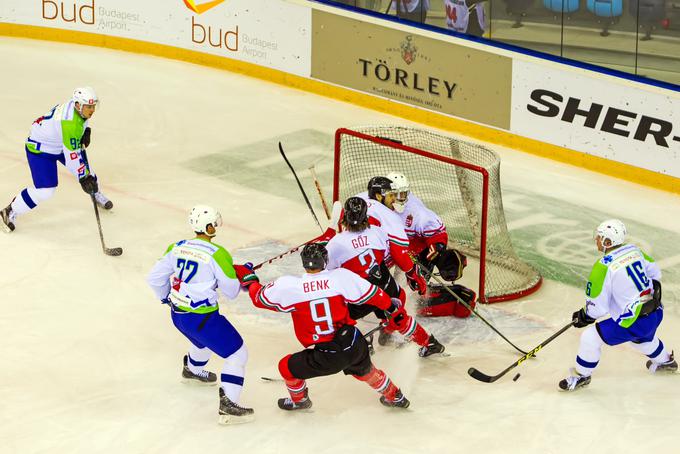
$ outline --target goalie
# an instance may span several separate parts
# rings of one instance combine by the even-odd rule
[[[432,270],[436,269],[443,280],[452,283],[448,288],[474,309],[476,298],[475,292],[454,282],[460,279],[467,264],[467,257],[455,249],[447,248],[448,236],[445,225],[437,214],[425,206],[421,199],[410,192],[409,182],[403,174],[392,172],[385,177],[377,176],[369,181],[367,194],[369,199],[376,200],[396,213],[400,218],[409,241],[409,250],[425,268]],[[442,286],[429,283],[426,296],[421,299],[418,314],[424,316],[453,316],[464,318],[470,316],[470,310],[461,304]]]

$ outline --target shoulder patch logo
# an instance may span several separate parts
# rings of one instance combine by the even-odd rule
[[[602,263],[606,265],[607,264],[611,263],[613,259],[612,259],[611,255],[607,255],[602,258]]]

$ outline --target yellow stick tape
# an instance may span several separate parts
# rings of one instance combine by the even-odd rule
[[[655,172],[516,135],[511,133],[407,105],[364,93],[249,63],[220,56],[158,44],[85,32],[16,24],[0,23],[0,35],[96,46],[163,57],[226,70],[257,78],[339,100],[466,136],[482,141],[521,151],[655,188],[680,194],[680,178]]]

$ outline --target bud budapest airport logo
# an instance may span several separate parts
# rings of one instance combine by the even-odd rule
[[[192,11],[198,14],[201,14],[224,2],[226,0],[213,0],[201,3],[194,0],[183,0],[184,4]]]
[[[232,30],[223,30],[220,26],[216,27],[212,25],[205,25],[197,21],[195,15],[192,15],[191,22],[191,38],[193,43],[219,49],[223,48],[231,52],[238,52],[239,48],[239,34],[238,25]],[[213,0],[199,4],[194,0],[183,0],[184,4],[193,12],[199,15],[226,1],[227,0]]]

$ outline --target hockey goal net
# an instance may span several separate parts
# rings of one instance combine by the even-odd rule
[[[497,154],[488,148],[423,130],[393,126],[370,126],[361,128],[337,130],[335,138],[334,185],[333,200],[343,200],[366,190],[368,181],[375,176],[383,176],[392,171],[403,173],[409,181],[412,192],[441,217],[447,228],[450,246],[479,259],[479,274],[478,295],[480,302],[491,303],[519,298],[535,291],[541,285],[541,276],[535,269],[519,258],[514,249],[507,229],[500,187],[500,160]]]

